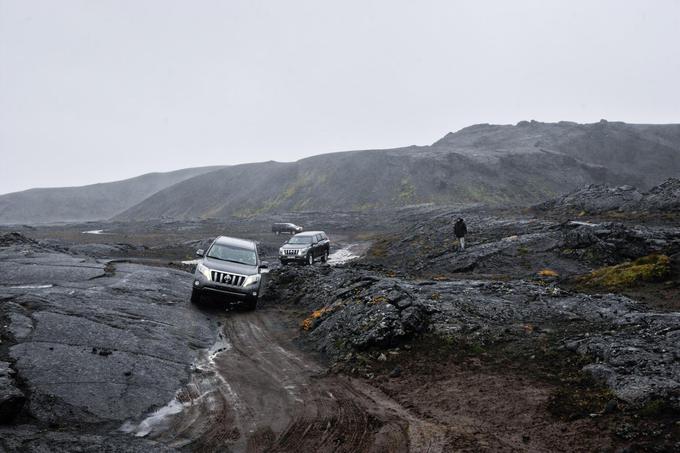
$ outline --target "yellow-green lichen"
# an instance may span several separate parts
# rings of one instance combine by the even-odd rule
[[[613,289],[636,286],[642,283],[649,282],[661,281],[667,278],[671,272],[670,258],[665,255],[650,255],[635,260],[618,265],[601,268],[594,271],[580,278],[579,282],[585,286],[598,287]]]

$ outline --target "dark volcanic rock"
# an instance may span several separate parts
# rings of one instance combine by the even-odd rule
[[[430,278],[454,273],[493,276],[510,276],[516,278],[531,278],[546,268],[556,271],[561,277],[588,272],[594,266],[610,265],[656,253],[673,254],[680,250],[680,228],[673,226],[653,226],[633,225],[616,222],[593,223],[582,221],[559,222],[513,215],[501,217],[468,211],[463,213],[453,211],[438,214],[425,221],[418,219],[411,224],[401,225],[402,235],[386,235],[373,245],[369,253],[369,262],[379,264],[397,272],[407,272],[414,276]],[[459,216],[465,217],[468,225],[467,248],[461,252],[453,235],[452,227],[454,219]]]
[[[606,185],[600,184],[593,184],[572,192],[562,197],[544,203],[537,206],[537,209],[546,211],[567,208],[574,211],[579,212],[595,213],[613,211],[628,211],[637,209],[640,203],[643,198],[643,194],[634,187],[630,186],[623,186],[610,188]]]
[[[88,244],[79,244],[68,247],[68,251],[75,254],[99,258],[118,256],[123,256],[137,251],[144,250],[140,247],[136,247],[129,244],[103,244],[92,243]]]
[[[6,247],[12,245],[21,244],[36,243],[36,242],[26,237],[19,233],[13,232],[5,233],[0,235],[0,247]]]
[[[663,212],[678,211],[680,207],[680,179],[670,178],[664,182],[645,193],[631,186],[610,187],[606,185],[589,185],[565,195],[535,206],[534,209],[555,214],[570,214],[581,213],[596,214],[612,212]]]
[[[178,451],[174,449],[155,442],[129,436],[121,433],[93,434],[86,434],[82,432],[66,430],[52,430],[38,429],[29,425],[21,425],[16,427],[6,428],[0,428],[0,451],[14,452],[61,453],[79,452],[84,453],[145,453],[149,452],[168,453]]]
[[[26,411],[38,421],[60,426],[76,424],[111,423],[115,426],[129,418],[136,418],[153,408],[166,404],[188,377],[190,366],[200,349],[208,347],[214,339],[214,326],[198,311],[191,308],[188,299],[192,276],[181,271],[122,263],[107,263],[63,253],[18,239],[0,250],[0,316],[9,320],[8,333],[13,344],[9,349],[9,357],[28,393]]]
[[[586,371],[601,375],[618,397],[632,404],[641,405],[655,398],[666,398],[679,409],[678,390],[680,386],[680,344],[678,337],[678,314],[647,312],[644,306],[626,297],[612,294],[596,296],[566,292],[553,284],[537,284],[521,280],[506,282],[464,279],[448,281],[421,281],[379,276],[360,266],[348,266],[344,268],[292,268],[273,272],[272,284],[280,302],[301,305],[311,312],[315,309],[314,322],[305,326],[311,331],[305,338],[318,350],[324,353],[333,361],[344,359],[348,353],[372,347],[383,348],[396,346],[418,333],[425,332],[470,343],[484,345],[515,338],[527,338],[527,324],[530,332],[540,332],[542,327],[552,330],[552,326],[581,326],[582,335],[574,333],[562,345],[597,359],[599,363],[586,367]]]
[[[9,422],[13,419],[23,406],[25,399],[23,392],[17,388],[13,375],[14,371],[10,368],[10,364],[6,362],[0,362],[0,424]]]
[[[282,301],[301,305],[311,311],[317,310],[321,314],[309,324],[311,332],[308,339],[314,343],[316,348],[332,358],[337,358],[349,348],[361,350],[374,346],[386,347],[395,345],[419,332],[426,330],[429,318],[434,309],[425,301],[412,298],[411,290],[396,279],[383,279],[370,273],[352,268],[307,268],[289,267],[273,273],[267,298],[269,303]]]
[[[651,189],[645,194],[644,201],[647,209],[652,210],[661,211],[680,210],[680,179],[674,178],[670,178],[658,186]]]
[[[680,249],[680,229],[670,227],[647,227],[638,225],[632,226],[610,222],[598,224],[594,224],[583,222],[570,222],[565,225],[564,242],[561,248],[561,254],[592,264],[609,265],[659,252],[672,254]]]

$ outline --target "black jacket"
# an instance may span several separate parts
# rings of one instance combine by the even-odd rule
[[[460,220],[461,221],[457,221],[454,225],[454,233],[456,237],[461,238],[459,237],[464,237],[467,233],[467,227],[464,221]]]

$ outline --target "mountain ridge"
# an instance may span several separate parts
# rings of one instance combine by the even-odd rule
[[[8,224],[31,223],[46,223],[105,220],[142,201],[152,194],[176,183],[195,176],[222,168],[221,166],[211,166],[182,169],[169,172],[153,172],[118,181],[91,184],[83,186],[36,188],[0,195],[0,223]]]
[[[71,221],[109,218],[123,221],[168,218],[179,219],[244,217],[273,212],[343,210],[368,210],[376,208],[391,208],[420,203],[484,203],[492,205],[531,205],[592,183],[629,184],[645,190],[670,177],[680,177],[680,124],[633,124],[603,121],[584,124],[565,121],[554,123],[522,121],[514,125],[477,124],[447,134],[429,145],[382,149],[341,151],[307,157],[294,162],[271,161],[219,167],[148,190],[134,201],[130,196],[118,204],[100,196],[100,204],[111,204],[96,210],[83,201],[86,212]],[[67,216],[55,209],[40,216],[27,212],[21,223],[61,221]],[[8,223],[7,199],[0,195],[0,223]]]
[[[631,184],[646,189],[666,178],[680,175],[680,125],[640,125],[604,121],[588,124],[567,122],[543,123],[533,121],[509,125],[474,125],[446,135],[431,145],[323,154],[288,163],[271,162],[255,167],[249,164],[221,169],[208,177],[197,177],[165,189],[117,216],[116,220],[134,220],[161,218],[247,217],[268,212],[316,210],[358,210],[395,207],[418,203],[481,202],[491,204],[532,204],[591,183],[604,182],[616,185]]]

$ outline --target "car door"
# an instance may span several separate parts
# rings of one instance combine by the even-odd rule
[[[322,248],[322,254],[326,252],[328,252],[330,255],[330,242],[326,234],[324,233],[320,236],[322,236],[322,245],[321,250]]]
[[[313,253],[315,258],[320,257],[323,253],[322,249],[323,249],[321,242],[321,235],[317,233],[314,237]]]

